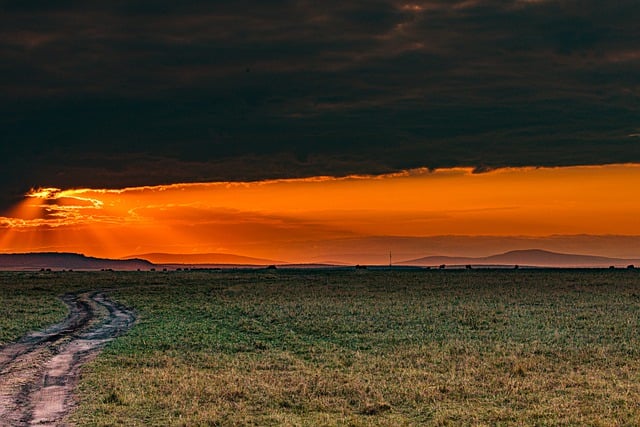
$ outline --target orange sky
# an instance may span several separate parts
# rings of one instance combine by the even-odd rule
[[[450,235],[487,236],[538,236],[587,234],[592,235],[640,235],[640,200],[635,193],[640,186],[640,164],[582,167],[503,169],[480,174],[461,168],[434,171],[414,170],[392,175],[339,178],[324,177],[244,183],[204,183],[132,188],[116,190],[86,189],[61,190],[53,189],[35,190],[0,220],[0,249],[4,252],[49,251],[73,251],[95,256],[117,257],[150,252],[190,253],[224,252],[295,262],[311,261],[327,255],[314,250],[320,246],[331,254],[329,242],[373,236],[401,236],[416,237]],[[363,255],[371,248],[362,247]]]

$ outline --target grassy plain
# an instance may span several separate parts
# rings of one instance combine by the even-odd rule
[[[38,280],[35,275],[0,272],[0,346],[17,339],[29,331],[44,327],[58,321],[66,315],[65,305],[57,297],[60,293],[62,288],[51,286],[50,281],[51,277],[42,277],[42,281]]]
[[[2,315],[2,337],[14,338],[40,318],[44,324],[61,315],[52,296],[68,290],[110,288],[110,296],[138,310],[139,322],[127,335],[111,343],[86,370],[80,385],[80,405],[72,419],[79,425],[105,426],[292,425],[640,425],[640,271],[605,271],[479,270],[465,271],[280,271],[3,274],[0,278],[0,302],[14,307],[9,319]],[[13,323],[10,335],[3,328]]]

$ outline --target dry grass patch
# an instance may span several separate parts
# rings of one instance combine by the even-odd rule
[[[202,272],[121,274],[108,277],[111,296],[138,310],[139,323],[125,336],[111,343],[100,357],[87,368],[81,384],[80,406],[72,418],[80,425],[109,426],[289,425],[296,426],[497,425],[637,425],[640,421],[640,277],[636,271],[473,271],[451,272],[294,271],[260,272]],[[74,286],[87,289],[108,279],[78,275]]]

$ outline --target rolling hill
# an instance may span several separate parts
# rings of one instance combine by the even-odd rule
[[[127,270],[148,269],[155,266],[148,261],[141,259],[115,260],[84,256],[86,255],[70,253],[44,252],[38,253],[0,254],[0,269],[5,270],[24,270],[53,269],[96,270],[106,269],[121,270]]]
[[[561,267],[568,268],[572,267],[605,268],[610,266],[621,267],[625,267],[632,264],[636,265],[640,264],[640,259],[626,259],[587,255],[559,253],[537,249],[517,250],[485,257],[461,257],[439,256],[430,256],[397,263],[403,265],[431,266],[440,265],[474,265],[479,266],[484,265],[503,266],[514,265],[544,267]]]
[[[155,264],[178,265],[262,265],[282,264],[282,262],[273,260],[249,257],[231,254],[219,253],[189,254],[152,253],[151,253],[145,254],[133,255],[122,258],[126,260],[133,259],[143,259]]]

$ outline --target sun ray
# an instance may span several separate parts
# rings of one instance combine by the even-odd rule
[[[547,236],[555,234],[640,235],[640,200],[631,196],[630,189],[640,188],[640,164],[554,168],[509,168],[479,173],[465,167],[433,171],[420,169],[379,176],[320,177],[252,182],[224,182],[181,184],[117,189],[75,189],[35,188],[3,218],[0,242],[3,251],[70,250],[91,255],[118,257],[144,252],[181,252],[226,251],[261,257],[276,253],[294,260],[306,259],[298,248],[325,241],[371,236],[434,236],[438,235]]]

